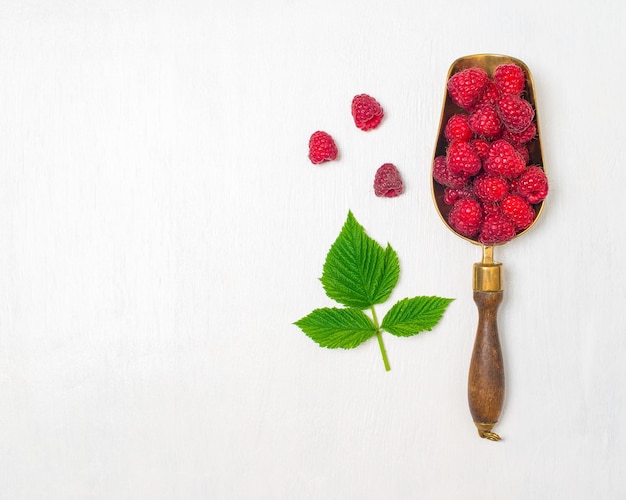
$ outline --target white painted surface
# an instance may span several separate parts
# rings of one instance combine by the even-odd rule
[[[380,1],[157,2],[29,0],[0,2],[0,499],[613,499],[626,497],[625,369],[626,345],[624,192],[626,156],[623,47],[626,3],[610,0],[592,8],[589,2],[438,2]],[[507,373],[507,401],[498,430],[506,440],[497,444],[477,438],[466,404],[466,377],[476,320],[469,273],[480,251],[444,229],[431,203],[428,173],[447,69],[458,56],[482,52],[504,53],[523,59],[534,73],[546,161],[552,188],[543,216],[531,232],[496,252],[506,271],[506,297],[499,316]],[[393,371],[385,373],[374,340],[353,351],[321,350],[291,324],[314,308],[331,304],[317,280],[327,250],[350,208],[375,240],[392,243],[399,255],[403,274],[391,300],[424,293],[457,298],[436,330],[408,339],[385,338]],[[372,93],[388,113],[380,129],[365,134],[353,126],[348,108],[353,94]],[[377,166],[393,161],[403,173],[408,191],[397,200],[377,199],[370,186]],[[341,152],[341,161],[317,167],[306,159],[308,136],[319,128],[335,135]]]

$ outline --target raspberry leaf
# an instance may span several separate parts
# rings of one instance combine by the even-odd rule
[[[360,310],[353,308],[342,309],[338,308],[321,308],[315,310],[295,323],[305,334],[322,347],[351,349],[372,337],[376,332],[376,328],[371,319]]]
[[[395,251],[389,244],[385,249],[366,234],[364,229],[357,221],[350,210],[347,219],[339,235],[328,252],[324,266],[321,281],[323,287],[328,297],[347,307],[355,307],[361,309],[367,309],[376,304],[380,304],[388,299],[397,283],[400,271],[398,258]]]
[[[412,298],[406,298],[399,301],[388,311],[382,321],[381,328],[394,335],[402,337],[406,337],[415,335],[425,330],[429,331],[439,322],[448,306],[454,299],[445,298],[433,296],[419,296]]]

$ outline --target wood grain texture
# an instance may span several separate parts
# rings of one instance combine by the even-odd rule
[[[474,291],[473,297],[478,309],[478,325],[470,365],[468,384],[468,400],[471,414],[480,434],[485,430],[489,431],[498,421],[503,407],[505,391],[505,377],[503,359],[498,330],[497,317],[498,308],[503,299],[503,292],[486,292]]]

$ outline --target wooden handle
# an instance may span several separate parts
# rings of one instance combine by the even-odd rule
[[[497,326],[497,309],[502,300],[503,291],[474,291],[473,297],[478,309],[478,326],[470,365],[468,387],[468,398],[470,410],[475,424],[481,437],[496,441],[501,437],[490,431],[499,419],[503,405],[505,380],[504,375],[503,360]]]

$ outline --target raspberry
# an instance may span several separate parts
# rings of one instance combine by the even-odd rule
[[[311,136],[309,142],[309,158],[313,164],[319,164],[325,161],[336,160],[338,152],[336,145],[332,137],[327,133],[323,131],[316,131]]]
[[[532,165],[528,167],[516,181],[516,190],[521,196],[525,197],[528,202],[532,204],[538,203],[544,200],[548,193],[548,181],[544,172],[540,167]]]
[[[390,198],[398,196],[404,192],[403,183],[400,174],[395,165],[387,163],[379,167],[375,174],[374,183],[374,189],[376,196]]]
[[[494,83],[502,94],[509,94],[519,96],[525,88],[525,75],[522,69],[518,66],[514,64],[504,64],[497,67],[494,72],[493,79]]]
[[[470,68],[456,73],[449,78],[447,85],[447,89],[452,100],[461,108],[468,110],[478,101],[490,80],[486,72],[480,68]]]
[[[483,201],[482,206],[484,217],[487,217],[488,215],[497,214],[501,214],[501,208],[500,203],[496,202],[494,203],[488,202],[484,202]]]
[[[454,205],[455,202],[460,199],[474,199],[474,195],[472,191],[469,187],[466,186],[461,188],[454,188],[446,187],[444,190],[443,201],[448,205]]]
[[[521,132],[515,133],[509,130],[505,130],[502,135],[502,137],[512,143],[523,144],[530,142],[535,136],[537,131],[535,123],[531,123],[528,127]]]
[[[502,199],[501,208],[503,214],[513,221],[516,230],[519,231],[526,229],[531,225],[535,218],[535,212],[531,206],[525,199],[518,195],[511,194]]]
[[[509,142],[499,139],[492,143],[486,160],[484,166],[485,171],[492,174],[501,176],[505,178],[513,178],[519,176],[525,169],[526,163],[522,157]]]
[[[482,223],[480,233],[477,240],[484,245],[494,245],[506,242],[512,239],[516,233],[514,223],[507,217],[500,213],[493,213],[486,216]]]
[[[471,237],[476,235],[480,229],[482,218],[482,210],[479,202],[472,199],[459,199],[454,205],[451,210],[448,217],[448,221],[451,227],[462,236]]]
[[[476,107],[480,106],[484,104],[488,104],[495,105],[497,100],[500,96],[500,92],[496,86],[492,81],[489,81],[484,90],[482,94],[479,98],[475,105]]]
[[[523,159],[525,165],[528,164],[528,163],[530,156],[528,148],[523,144],[511,143],[514,148]]]
[[[473,133],[468,123],[468,116],[463,114],[455,114],[448,119],[444,130],[444,134],[447,140],[451,142],[455,140],[468,141],[473,137]]]
[[[509,188],[508,182],[504,178],[490,174],[482,174],[474,179],[473,185],[474,193],[481,201],[491,203],[500,201],[508,194]]]
[[[469,176],[477,174],[482,167],[482,162],[469,142],[455,141],[449,145],[446,157],[449,170],[452,175],[464,175]]]
[[[470,141],[470,143],[476,152],[478,156],[481,160],[485,160],[487,158],[490,146],[490,142],[482,138],[478,138]]]
[[[355,124],[360,130],[367,131],[376,128],[380,123],[384,115],[383,107],[372,97],[366,94],[355,95],[352,101],[351,110]]]
[[[484,104],[484,105],[477,107],[473,113],[469,116],[468,123],[471,130],[478,135],[489,139],[493,139],[500,136],[502,129],[502,123],[494,106],[490,104]]]
[[[500,117],[505,127],[512,132],[519,133],[525,130],[531,123],[534,117],[535,113],[529,102],[517,96],[511,95],[504,95],[498,99],[496,106]]]
[[[433,166],[433,177],[435,181],[444,186],[452,188],[461,188],[467,183],[467,177],[463,175],[452,175],[449,170],[445,156],[439,156],[434,159]]]

